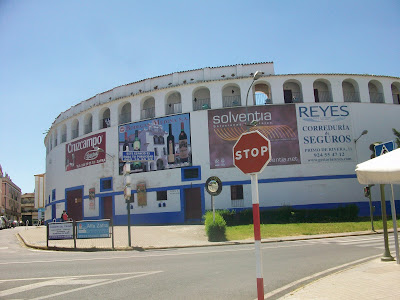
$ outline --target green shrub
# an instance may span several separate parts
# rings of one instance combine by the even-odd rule
[[[215,212],[215,223],[213,220],[213,212],[211,211],[207,211],[204,217],[205,223],[205,227],[206,233],[208,237],[208,240],[214,242],[221,241],[225,241],[226,239],[226,223],[224,219],[219,213],[220,212]]]
[[[263,224],[277,224],[300,223],[316,223],[339,222],[346,222],[359,220],[358,214],[359,210],[358,206],[355,204],[348,204],[346,205],[328,209],[295,209],[290,206],[284,206],[273,209],[266,209],[260,210],[260,222]],[[226,222],[226,226],[232,226],[253,224],[253,214],[252,209],[245,209],[240,211],[230,210],[219,210],[217,211],[223,218]]]

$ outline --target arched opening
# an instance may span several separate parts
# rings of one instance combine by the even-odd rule
[[[129,103],[125,103],[122,107],[120,111],[119,118],[119,124],[122,124],[131,122],[131,104]]]
[[[62,143],[66,142],[67,138],[67,129],[66,124],[63,124],[61,130],[61,143]]]
[[[263,83],[259,83],[255,85],[254,86],[254,92],[253,97],[254,101],[254,105],[261,105],[272,104],[271,88],[270,88],[269,84]]]
[[[283,85],[284,98],[284,102],[287,103],[299,103],[303,102],[302,91],[300,82],[296,80],[287,80]]]
[[[358,86],[356,82],[355,81],[351,79],[347,79],[342,82],[342,86],[344,102],[360,102],[360,98],[358,90]]]
[[[371,103],[384,103],[384,97],[382,84],[379,81],[375,80],[371,80],[368,84],[368,88],[369,92],[370,100]]]
[[[72,122],[71,131],[71,139],[74,139],[78,137],[79,135],[79,121],[76,119],[75,118]]]
[[[166,115],[174,114],[183,112],[182,111],[181,98],[181,94],[178,92],[173,92],[167,96],[166,103]]]
[[[331,87],[330,82],[326,80],[322,79],[321,79],[314,81],[313,85],[314,93],[314,100],[316,103],[321,102],[332,102]]]
[[[394,82],[396,83],[392,83],[391,88],[392,92],[393,102],[395,104],[400,104],[400,83],[398,82]]]
[[[100,121],[99,119],[100,124],[99,124],[100,129],[107,128],[109,128],[111,125],[110,113],[110,109],[108,108],[103,108],[99,115],[100,115]]]
[[[195,90],[192,97],[193,105],[193,111],[206,109],[210,109],[211,107],[210,97],[210,93],[209,89],[205,87],[202,87]]]
[[[155,116],[155,99],[152,97],[145,99],[142,106],[141,115],[141,119],[147,119],[154,118]]]
[[[240,89],[237,85],[229,84],[228,86],[224,87],[222,92],[223,100],[223,107],[230,107],[241,106],[241,98]]]
[[[84,120],[84,134],[88,134],[88,133],[92,132],[92,114],[88,113],[90,114],[86,114]]]

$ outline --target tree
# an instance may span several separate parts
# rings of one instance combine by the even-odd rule
[[[396,141],[397,147],[400,148],[400,132],[393,128],[394,129],[392,129],[395,136],[397,137],[395,141]]]

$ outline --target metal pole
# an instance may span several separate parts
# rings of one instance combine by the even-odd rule
[[[113,220],[113,216],[111,216],[110,222],[111,220],[112,235],[112,248],[114,251],[114,229]]]
[[[400,264],[399,251],[398,234],[397,227],[397,221],[395,205],[394,199],[394,195],[393,184],[391,184],[392,197],[391,200],[391,209],[393,225],[394,234],[396,255],[396,263],[399,264]]]
[[[131,246],[131,230],[130,226],[131,228],[130,219],[130,202],[127,203],[128,215],[128,244],[130,248]]]
[[[371,194],[368,196],[369,200],[370,212],[371,228],[372,231],[376,231],[374,230],[373,217],[373,210],[372,199]]]
[[[385,197],[384,186],[382,183],[380,186],[381,200],[382,220],[383,224],[384,238],[384,242],[385,248],[383,256],[381,257],[381,261],[393,261],[394,259],[391,255],[390,253],[388,239],[387,219],[386,210],[386,202]]]
[[[261,243],[260,220],[259,202],[258,181],[258,174],[251,174],[252,201],[253,207],[253,216],[254,230],[255,246],[256,264],[257,290],[258,300],[264,299],[264,288],[263,277],[262,260]]]
[[[213,223],[215,223],[215,207],[214,202],[215,204],[214,200],[214,196],[211,196],[212,205],[213,215]]]

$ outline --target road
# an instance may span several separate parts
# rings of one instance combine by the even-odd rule
[[[0,230],[0,299],[56,299],[61,297],[71,299],[230,299],[253,299],[257,298],[256,289],[255,258],[253,245],[242,245],[196,248],[137,251],[91,252],[68,252],[35,250],[24,247],[14,234],[23,228]],[[364,236],[262,244],[263,265],[265,292],[272,299],[278,298],[304,284],[317,278],[336,271],[356,261],[383,254],[383,235]]]

